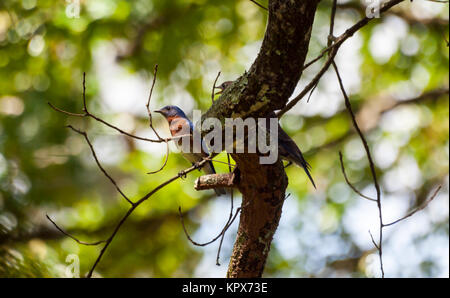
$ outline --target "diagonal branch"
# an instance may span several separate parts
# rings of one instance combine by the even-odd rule
[[[122,197],[132,205],[134,204],[122,191],[119,187],[116,182],[107,172],[102,166],[98,159],[98,158],[92,144],[89,139],[87,133],[78,129],[77,129],[70,125],[67,126],[67,127],[79,134],[83,135],[89,147],[97,165],[99,168],[103,173],[111,182],[115,187],[118,192],[122,195]]]
[[[86,277],[88,278],[92,277],[93,272],[100,261],[106,250],[111,243],[117,233],[121,227],[124,223],[137,207],[148,199],[154,194],[169,184],[195,170],[203,167],[206,163],[210,161],[210,157],[208,157],[195,164],[189,168],[182,171],[175,176],[167,180],[156,187],[151,191],[144,196],[135,203],[134,203],[123,217],[116,226],[113,231],[109,238],[105,242],[105,244],[95,262],[88,273]]]
[[[204,243],[199,243],[193,240],[190,236],[185,226],[183,216],[180,205],[179,207],[179,213],[180,221],[182,225],[184,232],[186,236],[191,243],[196,246],[206,246],[213,243],[214,242],[220,238],[228,229],[234,221],[241,209],[242,208],[238,208],[235,213],[233,217],[231,215],[229,218],[226,223],[224,227],[218,235],[211,240]]]
[[[95,242],[85,242],[78,239],[72,235],[68,233],[61,228],[50,218],[48,214],[46,214],[46,218],[63,234],[67,236],[75,241],[80,244],[88,246],[95,246],[106,242],[106,240],[103,240]]]
[[[360,196],[368,200],[377,202],[376,201],[376,199],[371,198],[361,193],[349,180],[346,174],[346,173],[343,161],[343,157],[341,151],[339,151],[339,155],[340,159],[341,169],[346,182],[353,191]]]
[[[194,183],[194,189],[197,190],[203,190],[219,188],[224,188],[222,187],[231,188],[236,187],[233,180],[234,176],[233,173],[226,173],[222,174],[213,174],[203,175],[196,179]]]
[[[211,93],[211,100],[213,104],[214,102],[214,97],[215,93],[216,85],[218,79],[221,74],[221,71],[219,71],[214,81]]]
[[[342,34],[338,38],[333,38],[335,42],[330,45],[322,51],[320,55],[305,65],[302,69],[305,69],[309,66],[321,59],[325,54],[325,53],[329,52],[328,58],[323,66],[319,72],[303,90],[282,109],[277,113],[277,117],[280,118],[288,111],[300,101],[309,91],[315,87],[320,80],[323,75],[328,69],[335,57],[340,47],[347,39],[351,37],[360,29],[369,23],[373,18],[365,17],[348,29]],[[405,0],[390,0],[383,5],[380,9],[380,14],[388,10],[392,7],[404,1]]]
[[[249,0],[259,7],[267,11],[268,11],[268,9],[262,5],[258,3],[258,2],[254,0]]]
[[[85,73],[83,73],[83,109],[84,113],[74,113],[63,110],[55,106],[49,102],[48,103],[49,106],[56,111],[69,116],[80,117],[89,117],[127,136],[138,140],[147,141],[151,142],[158,143],[166,142],[184,137],[187,135],[173,137],[164,139],[160,137],[154,129],[152,125],[151,118],[151,114],[149,110],[149,106],[150,100],[155,82],[157,69],[157,64],[154,71],[154,77],[149,97],[147,104],[147,107],[150,119],[150,126],[153,130],[158,138],[157,140],[153,139],[146,138],[134,135],[124,131],[118,127],[96,116],[88,111],[86,100],[86,94]]]
[[[429,199],[425,201],[422,205],[415,209],[410,212],[401,218],[390,223],[382,225],[384,226],[384,227],[393,225],[410,217],[419,211],[420,211],[427,207],[430,202],[436,197],[441,188],[441,186],[438,186],[438,187]]]
[[[380,265],[381,273],[384,278],[384,271],[382,255],[383,226],[382,210],[381,199],[381,192],[377,177],[373,160],[370,151],[368,144],[362,132],[359,127],[354,114],[352,108],[350,101],[343,85],[342,79],[338,70],[337,66],[334,61],[332,63],[337,76],[340,87],[345,100],[345,105],[348,111],[352,121],[353,125],[359,136],[363,144],[369,163],[373,181],[375,186],[376,192],[376,200],[379,212],[379,242],[378,246]]]

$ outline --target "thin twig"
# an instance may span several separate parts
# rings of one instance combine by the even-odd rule
[[[373,236],[370,230],[368,230],[369,234],[371,238],[371,240],[376,249],[379,250],[379,248],[375,241]]]
[[[187,238],[193,245],[200,246],[205,246],[210,244],[214,242],[218,239],[221,238],[217,253],[216,260],[216,266],[220,266],[219,260],[220,258],[220,253],[224,238],[225,234],[236,218],[242,207],[237,208],[235,214],[233,215],[234,204],[233,193],[233,189],[231,189],[230,196],[231,201],[230,212],[229,217],[225,225],[219,234],[211,240],[207,242],[203,243],[199,243],[193,240],[187,231],[184,221],[183,215],[181,209],[181,205],[178,209],[181,223],[185,234]],[[230,156],[231,155],[227,154],[228,163],[229,167],[229,171],[231,174],[232,170],[230,160]]]
[[[406,215],[399,219],[387,224],[384,224],[383,227],[390,226],[395,224],[399,222],[404,220],[413,215],[417,212],[426,208],[431,201],[436,197],[441,188],[441,186],[438,186],[438,187],[429,199],[424,202],[421,206],[413,210]]]
[[[333,38],[334,42],[330,46],[323,50],[319,56],[308,63],[302,68],[303,70],[317,61],[325,55],[325,53],[330,52],[327,60],[315,77],[312,80],[297,96],[287,103],[287,105],[281,110],[276,113],[277,117],[280,118],[288,111],[300,101],[319,81],[323,75],[328,69],[337,53],[340,47],[347,39],[351,37],[360,29],[369,23],[373,18],[365,17],[359,21],[354,25],[348,29],[342,34],[338,38]],[[382,13],[388,10],[392,7],[404,1],[405,0],[391,0],[383,4],[379,12]]]
[[[336,6],[337,0],[333,0],[332,11],[331,10],[330,22],[330,26],[328,38],[327,43],[327,48],[329,48],[332,46],[334,39],[333,33],[334,31],[334,25],[336,10]],[[315,84],[311,90],[307,100],[307,103],[309,103],[311,97],[317,87],[319,83],[318,79],[315,83]],[[321,55],[320,56],[313,60],[314,62],[320,59],[328,51],[322,51]],[[313,63],[311,63],[306,65],[303,69],[303,70],[307,67]]]
[[[265,7],[254,0],[249,0],[261,8],[267,11],[268,11],[268,8]]]
[[[46,214],[47,219],[63,234],[67,236],[75,241],[80,244],[88,246],[95,246],[100,244],[106,242],[106,240],[103,240],[91,243],[82,241],[78,239],[72,235],[66,232],[61,228],[50,218],[48,214]]]
[[[238,207],[236,210],[234,215],[232,219],[231,217],[230,220],[227,224],[226,230],[225,228],[224,231],[223,231],[219,246],[217,253],[216,260],[216,265],[219,266],[220,266],[219,260],[220,256],[220,254],[224,238],[226,232],[233,223],[237,217],[241,210],[241,207]],[[231,196],[233,197],[233,191],[231,191],[232,195]],[[232,200],[233,203],[233,198]],[[231,212],[230,215],[232,214]]]
[[[116,189],[131,205],[131,206],[115,227],[108,239],[92,243],[84,242],[69,234],[57,226],[55,222],[50,219],[47,214],[47,217],[55,226],[61,232],[77,242],[86,245],[97,245],[101,243],[105,243],[91,268],[85,277],[89,278],[91,277],[96,267],[117,233],[127,219],[138,206],[149,198],[155,193],[167,185],[195,170],[201,168],[208,162],[212,160],[213,154],[196,163],[191,167],[180,172],[175,176],[167,180],[156,187],[136,202],[132,202],[121,190],[115,181],[102,166],[90,141],[86,132],[75,128],[69,125],[68,127],[74,131],[84,136],[86,141],[89,146],[97,165],[107,178],[112,182]],[[130,134],[92,114],[88,111],[85,92],[86,90],[86,85],[85,72],[83,75],[83,108],[84,114],[71,113],[58,108],[49,103],[50,107],[59,112],[70,116],[83,117],[90,117],[126,135],[137,139],[160,143],[165,141],[167,148],[167,152],[166,159],[162,168],[166,165],[168,153],[168,141],[189,135],[191,134],[186,135],[163,139],[155,132],[158,138],[158,140],[143,138]],[[155,68],[154,77],[147,105],[147,109],[149,113],[150,123],[150,127],[153,128],[150,110],[149,108],[152,91],[155,83],[157,67],[156,65]],[[229,221],[224,229],[228,228]]]
[[[86,84],[85,73],[83,73],[83,108],[84,114],[78,113],[74,113],[63,110],[55,106],[49,102],[48,103],[51,108],[58,112],[65,114],[69,116],[80,117],[89,117],[127,136],[135,139],[157,143],[160,143],[180,138],[181,136],[173,137],[164,139],[160,137],[154,129],[152,125],[150,125],[153,130],[158,138],[157,140],[142,137],[134,135],[124,131],[121,129],[111,124],[89,112],[87,108],[86,97]],[[154,78],[149,98],[148,104],[149,104],[151,95],[155,82],[156,76],[157,66],[155,66]],[[151,113],[150,116],[151,118]]]
[[[151,139],[134,135],[124,131],[121,129],[113,125],[94,115],[89,112],[84,114],[72,113],[61,109],[48,102],[48,105],[53,109],[58,112],[71,116],[80,117],[90,117],[99,122],[119,132],[120,133],[132,138],[139,140],[151,142],[156,143],[163,143],[163,142],[175,140],[186,136],[190,136],[190,134],[188,134],[180,136],[175,136],[163,139],[163,138],[155,140],[156,139]]]
[[[48,102],[47,103],[50,107],[58,112],[65,114],[69,116],[81,117],[85,117],[89,115],[86,114],[74,113],[63,110],[53,105],[52,103]]]
[[[169,145],[167,141],[166,143],[166,152],[165,159],[163,164],[158,170],[149,172],[146,174],[155,174],[163,170],[167,164],[170,151],[169,149]]]
[[[230,220],[232,219],[234,206],[233,207],[234,201],[234,191],[232,188],[230,191],[230,202],[231,200],[230,213],[229,218],[227,224],[231,225]],[[217,253],[216,261],[216,265],[219,266],[220,266],[220,261],[219,263],[220,255],[220,254],[222,246],[226,231],[224,231],[221,238]],[[232,173],[232,168],[230,162],[230,155],[231,154],[227,153],[227,161],[229,165],[229,173]],[[237,210],[236,215],[238,212]]]
[[[329,47],[332,45],[334,38],[334,34],[333,36],[334,30],[334,26],[336,10],[337,0],[333,0],[333,2],[330,19],[330,26],[328,38],[327,42],[327,46]]]
[[[158,133],[153,126],[152,117],[152,115],[150,109],[150,103],[153,91],[156,81],[156,77],[158,68],[158,64],[156,64],[154,68],[153,79],[146,107],[148,113],[149,119],[149,125],[159,140],[163,139],[159,136],[159,134]]]
[[[331,47],[330,50],[329,57],[322,68],[321,69],[305,88],[293,99],[287,103],[286,107],[276,113],[277,117],[280,118],[289,110],[294,106],[312,89],[316,86],[323,75],[328,69],[328,68],[331,64],[337,52],[338,47]]]
[[[211,93],[211,100],[213,104],[214,102],[214,97],[215,93],[216,85],[218,79],[221,74],[221,71],[219,71],[217,75],[213,84],[212,90]]]
[[[219,163],[227,165],[231,167],[236,167],[236,165],[221,161],[217,160],[210,160],[213,162]]]
[[[122,191],[119,187],[116,182],[107,172],[102,166],[98,159],[98,158],[92,144],[89,139],[87,133],[78,129],[77,129],[70,125],[66,126],[79,134],[83,135],[86,141],[90,148],[92,154],[94,158],[97,165],[104,174],[111,182],[115,187],[117,191],[121,194],[123,198],[129,202],[132,206],[134,204]]]
[[[439,88],[426,92],[425,92],[420,95],[416,97],[404,100],[399,101],[395,101],[392,105],[387,107],[379,112],[380,114],[384,114],[389,111],[399,106],[407,104],[416,103],[423,101],[427,99],[434,99],[434,100],[445,94],[449,94],[449,89],[448,85],[443,87]]]
[[[88,278],[92,277],[93,272],[100,261],[106,250],[123,224],[136,208],[145,201],[149,198],[155,193],[167,185],[180,178],[195,170],[203,167],[206,162],[210,161],[211,157],[206,157],[201,161],[195,164],[189,168],[182,171],[175,176],[167,180],[156,187],[140,199],[134,204],[130,208],[117,225],[114,230],[110,237],[107,239],[105,244],[95,262],[88,273],[86,277]]]
[[[83,84],[82,82],[83,91],[82,96],[83,94],[83,111],[87,114],[89,114],[87,107],[86,100],[86,86],[85,82],[86,74],[87,73],[83,72]]]
[[[160,140],[164,140],[166,144],[166,152],[165,159],[162,166],[158,169],[159,170],[149,172],[146,174],[155,174],[163,170],[167,164],[169,156],[170,150],[168,142],[168,139],[165,139],[161,138],[157,131],[154,127],[152,119],[153,120],[150,108],[151,96],[152,98],[153,91],[156,81],[157,74],[158,68],[158,64],[155,64],[154,68],[153,77],[148,99],[147,102],[146,107],[149,119],[149,126],[155,134],[159,141]]]
[[[368,200],[377,202],[376,201],[376,199],[371,198],[361,193],[349,180],[346,174],[345,168],[344,166],[343,157],[341,151],[339,151],[339,153],[341,168],[342,172],[347,184],[348,184],[351,189],[360,196]]]
[[[338,79],[339,85],[343,95],[345,101],[345,105],[347,109],[352,120],[353,125],[359,136],[363,144],[369,163],[373,181],[375,186],[376,192],[376,200],[379,212],[379,243],[377,247],[379,252],[380,268],[383,279],[384,277],[384,271],[382,255],[383,226],[383,222],[381,200],[381,191],[378,182],[374,164],[370,151],[368,144],[362,132],[359,127],[352,109],[350,101],[344,87],[339,71],[335,62],[334,61],[334,55],[330,54],[329,59],[331,59],[334,70]],[[336,0],[333,1],[333,6],[330,25],[330,34],[328,37],[328,45],[330,46],[334,37],[331,35],[333,32],[334,20],[336,9]],[[342,156],[340,153],[341,163],[342,164]],[[375,243],[372,237],[372,241]],[[349,31],[347,29],[346,33]]]
[[[352,109],[350,101],[343,85],[342,79],[338,70],[337,66],[334,61],[332,63],[336,74],[338,79],[339,85],[345,100],[345,105],[347,109],[352,120],[353,125],[359,136],[362,142],[368,159],[373,181],[375,186],[376,192],[376,200],[379,212],[379,226],[380,224],[378,251],[379,251],[380,267],[383,279],[384,277],[384,271],[382,255],[383,226],[382,210],[381,201],[381,192],[377,177],[373,160],[370,151],[368,144],[362,132],[359,127]]]
[[[182,225],[184,232],[186,236],[191,243],[196,246],[202,246],[200,247],[206,246],[214,242],[221,237],[225,230],[226,231],[227,230],[230,224],[230,220],[227,221],[223,228],[218,235],[213,238],[212,240],[202,243],[197,242],[192,239],[189,234],[184,223],[184,218],[182,213],[181,206],[179,206],[178,212],[179,210],[180,221]],[[237,211],[237,209],[236,212],[234,216],[235,219]]]

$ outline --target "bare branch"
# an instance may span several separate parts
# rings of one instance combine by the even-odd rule
[[[395,101],[392,105],[385,108],[381,111],[380,110],[380,114],[383,114],[399,106],[406,104],[418,103],[427,99],[435,99],[445,94],[449,94],[449,90],[448,86],[426,92],[416,97],[405,100],[397,101]]]
[[[69,116],[80,117],[89,117],[117,131],[120,133],[132,138],[139,140],[151,142],[155,143],[159,143],[166,142],[184,137],[190,135],[185,135],[167,138],[161,138],[153,127],[150,119],[150,126],[155,133],[158,138],[157,140],[153,139],[146,138],[134,135],[124,131],[116,126],[115,126],[96,116],[88,111],[86,102],[85,89],[86,91],[85,82],[85,73],[83,73],[83,108],[84,114],[78,113],[74,113],[63,110],[55,106],[49,102],[48,103],[51,108],[58,112],[65,114]],[[152,86],[147,104],[149,105],[152,92],[155,83],[157,68],[156,64],[155,68],[153,81]],[[151,114],[149,110],[149,116],[151,120]]]
[[[390,223],[382,225],[384,226],[384,227],[393,225],[408,218],[413,215],[419,211],[420,211],[427,207],[430,202],[436,197],[442,186],[439,186],[428,200],[427,200],[419,207],[413,210],[403,217]]]
[[[362,132],[359,127],[352,109],[350,101],[343,85],[342,79],[338,70],[337,66],[334,61],[332,63],[336,74],[338,79],[339,85],[345,100],[345,105],[347,109],[352,120],[353,125],[359,136],[363,144],[369,163],[373,181],[375,186],[376,192],[376,200],[379,212],[379,222],[380,226],[379,237],[378,252],[379,250],[380,267],[383,278],[384,276],[384,271],[382,255],[383,224],[382,212],[381,199],[381,192],[377,177],[373,160],[370,151],[368,144]]]
[[[343,157],[341,151],[339,151],[339,153],[341,168],[342,172],[346,181],[346,182],[353,191],[360,196],[368,200],[377,202],[376,201],[376,199],[371,198],[361,193],[349,180],[346,174],[345,168],[344,166]]]
[[[370,231],[369,229],[368,231],[371,238],[371,240],[376,249],[379,250],[379,246],[377,245],[371,232]]]
[[[193,240],[190,236],[185,226],[184,221],[183,215],[181,210],[181,206],[179,206],[179,210],[180,220],[181,223],[186,236],[191,243],[196,246],[206,246],[214,242],[222,236],[226,230],[227,230],[234,220],[239,212],[241,208],[238,208],[231,221],[231,223],[229,218],[228,220],[224,227],[218,235],[211,240],[207,242],[203,243],[199,243]]]
[[[88,246],[95,246],[105,242],[107,241],[103,240],[95,242],[89,243],[91,242],[85,242],[78,239],[70,234],[66,232],[61,228],[50,218],[48,214],[46,214],[47,219],[63,234],[76,241],[77,243]]]
[[[216,261],[216,265],[219,266],[220,266],[219,257],[220,259],[220,254],[223,242],[224,237],[226,232],[233,223],[237,217],[241,210],[241,207],[238,207],[233,217],[231,219],[233,208],[233,191],[231,191],[231,209],[230,216],[227,228],[223,231],[219,246],[217,253]]]
[[[51,103],[49,102],[47,102],[50,107],[58,112],[71,116],[80,117],[84,117],[89,116],[86,114],[72,113],[61,109],[59,108],[58,108]]]
[[[233,189],[231,189],[230,196],[230,200],[231,204],[229,217],[224,227],[220,233],[210,241],[203,243],[199,243],[194,241],[190,236],[185,226],[182,212],[181,211],[181,207],[179,207],[179,214],[181,223],[185,234],[189,241],[193,244],[197,246],[205,246],[210,244],[216,241],[219,237],[221,238],[219,246],[217,253],[216,262],[216,266],[221,266],[219,261],[220,257],[220,253],[223,242],[224,237],[227,231],[234,221],[241,210],[241,207],[237,208],[235,213],[233,217],[233,208],[234,208],[233,204],[234,200],[233,193]],[[224,180],[228,185],[233,182],[234,174],[232,171],[230,161],[230,156],[231,155],[227,154],[228,163],[229,167],[229,173],[224,175],[223,173]],[[199,179],[194,183],[197,185]],[[206,176],[212,176],[211,174]]]
[[[159,140],[163,139],[159,136],[159,134],[158,133],[153,126],[152,119],[152,115],[150,109],[150,105],[151,97],[153,92],[154,86],[156,82],[156,77],[158,68],[158,64],[156,64],[154,68],[153,79],[146,107],[148,113],[149,119],[149,125]]]
[[[85,80],[86,74],[87,73],[83,72],[83,84],[82,82],[83,90],[83,111],[87,114],[89,114],[87,107],[86,100],[86,95],[85,97],[86,89]]]
[[[229,166],[230,167],[234,167],[232,168],[236,167],[236,165],[229,163],[217,160],[212,159],[211,161],[217,163],[225,164]]]
[[[105,244],[95,262],[88,273],[86,277],[88,278],[92,277],[93,272],[104,254],[106,250],[123,224],[136,208],[145,201],[149,198],[155,193],[167,185],[180,178],[195,170],[204,167],[205,163],[210,161],[211,157],[207,157],[202,160],[189,168],[182,171],[175,176],[167,180],[156,187],[151,191],[144,196],[131,206],[127,212],[116,226],[110,237],[107,239]]]
[[[90,148],[92,154],[95,160],[95,161],[100,169],[104,174],[111,182],[115,187],[117,191],[121,194],[123,198],[129,202],[132,206],[134,204],[122,191],[119,187],[116,182],[107,172],[102,166],[98,159],[92,144],[91,143],[88,137],[86,132],[77,129],[70,125],[66,126],[79,134],[83,135],[86,141]]]
[[[230,191],[230,213],[227,225],[231,226],[231,225],[234,220],[234,218],[232,219],[233,214],[234,202],[234,191],[232,188]],[[226,231],[224,231],[222,235],[217,253],[216,261],[216,265],[220,267],[220,261],[219,263],[220,255],[220,254],[222,246]],[[233,175],[232,176],[231,180],[235,179],[234,178],[234,172],[232,172],[232,168],[230,162],[230,155],[231,154],[227,153],[227,161],[229,165],[229,173]],[[235,219],[240,210],[240,208],[236,209]]]
[[[236,187],[236,185],[234,185],[233,180],[234,175],[231,173],[227,173],[223,174],[213,174],[203,175],[196,179],[194,183],[194,189],[197,190],[204,190],[217,188],[221,188],[225,187],[230,188]]]
[[[268,8],[265,7],[254,0],[249,0],[258,6],[259,7],[267,11],[268,11]]]
[[[306,87],[293,99],[281,110],[276,113],[277,117],[280,118],[289,110],[294,106],[312,89],[316,86],[323,75],[328,69],[337,53],[337,51],[338,47],[334,46],[336,47],[330,47],[330,55],[323,67],[321,69]]]
[[[327,42],[327,46],[330,47],[332,44],[334,40],[334,35],[333,37],[334,30],[334,26],[336,11],[337,0],[333,0],[332,11],[331,10],[330,22],[330,26],[328,38]]]
[[[146,174],[154,174],[159,172],[163,170],[167,164],[169,155],[169,145],[167,140],[166,145],[166,152],[165,159],[163,164],[158,170],[149,172]]]
[[[215,93],[216,85],[218,79],[221,74],[221,71],[219,71],[217,75],[213,84],[212,90],[211,93],[211,100],[213,104],[214,102],[214,97]]]
[[[329,56],[327,60],[319,72],[305,88],[281,110],[277,114],[278,119],[283,115],[295,105],[316,85],[332,63],[340,47],[347,39],[351,37],[360,29],[369,23],[373,18],[365,17],[348,29],[342,34],[338,37],[333,39],[335,42],[322,51],[320,55],[304,66],[303,69],[311,65],[317,61],[325,55],[325,53],[329,52]],[[382,13],[388,10],[392,7],[404,1],[405,0],[391,0],[383,4],[379,12]]]

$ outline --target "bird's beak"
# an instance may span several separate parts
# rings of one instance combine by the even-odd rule
[[[156,110],[153,112],[161,114],[164,118],[166,118],[165,111],[161,109],[160,110]]]
[[[220,89],[220,91],[216,92],[215,95],[220,94],[222,94],[223,90],[223,89],[219,87],[215,87],[214,89]]]

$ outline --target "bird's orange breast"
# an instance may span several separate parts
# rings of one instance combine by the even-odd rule
[[[168,117],[167,119],[169,122],[169,128],[172,136],[174,136],[180,133],[180,131],[182,135],[183,133],[183,129],[187,130],[184,133],[185,134],[189,134],[189,123],[183,118],[179,116],[171,116],[173,117]]]

